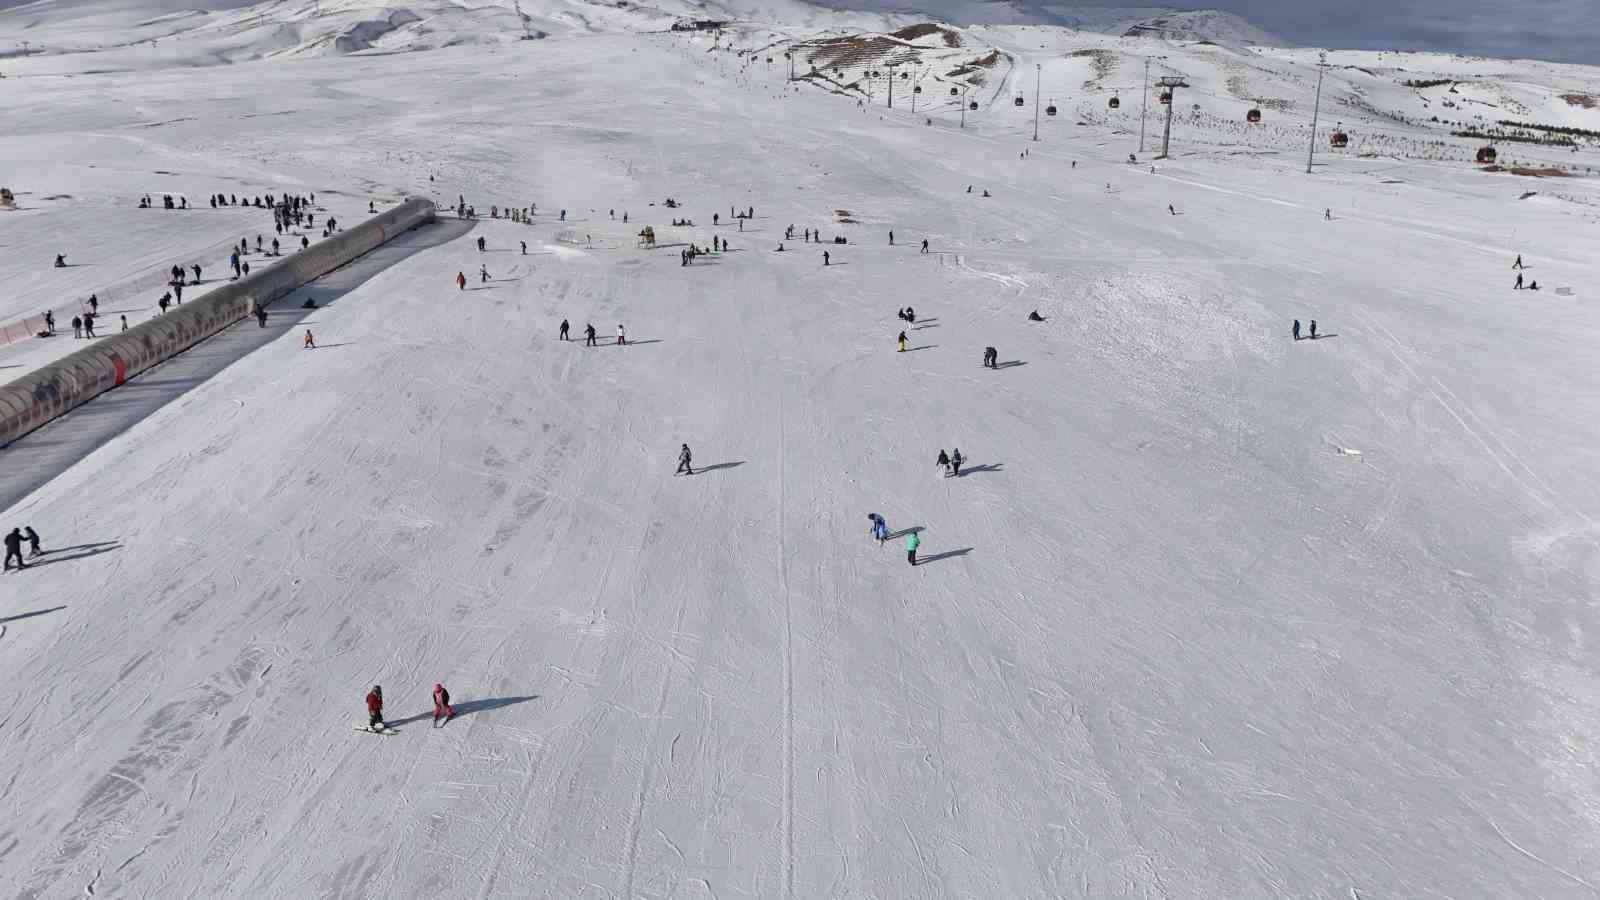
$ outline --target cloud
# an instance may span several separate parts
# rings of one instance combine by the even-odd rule
[[[1594,0],[1400,0],[1214,0],[1212,6],[1234,12],[1259,27],[1302,44],[1355,49],[1423,49],[1500,57],[1522,57],[1571,62],[1593,62],[1600,39],[1600,17]]]

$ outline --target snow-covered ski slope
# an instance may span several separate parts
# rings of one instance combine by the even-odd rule
[[[785,95],[779,75],[670,35],[599,35],[436,51],[4,81],[0,156],[24,211],[0,214],[0,245],[66,245],[153,188],[317,193],[539,207],[532,226],[485,219],[462,239],[418,252],[305,319],[322,349],[301,350],[299,327],[201,383],[5,512],[0,525],[34,525],[53,551],[38,568],[0,578],[0,679],[13,695],[0,719],[0,891],[16,896],[283,897],[1590,897],[1600,885],[1596,747],[1597,420],[1594,182],[1486,175],[1461,164],[1330,156],[1307,178],[1299,154],[1187,153],[1151,171],[1122,162],[1137,138],[1063,116],[1032,126],[1001,103],[958,128],[809,89]],[[101,237],[107,271],[133,271],[168,239],[200,250],[221,238],[153,210],[123,243]],[[872,511],[922,535],[922,566],[867,538]],[[56,187],[124,163],[128,138],[143,148],[121,196]],[[371,684],[384,685],[394,737],[355,734]],[[556,342],[562,317],[610,342],[625,323],[632,347]],[[458,718],[430,731],[428,690],[438,680],[453,693]],[[678,249],[716,236],[735,250],[681,268]],[[941,478],[933,457],[957,445],[968,460],[964,478]],[[779,243],[789,223],[849,244]],[[1544,291],[1510,291],[1518,251]],[[1290,342],[1291,319],[1317,320],[1323,340]],[[671,476],[683,441],[702,474]],[[755,209],[743,232],[726,223],[730,206]],[[660,249],[635,247],[641,226],[654,226]]]

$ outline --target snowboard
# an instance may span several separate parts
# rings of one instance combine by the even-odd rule
[[[386,725],[381,729],[375,730],[368,726],[355,726],[356,731],[372,734],[391,735],[395,735],[401,733],[396,729]]]

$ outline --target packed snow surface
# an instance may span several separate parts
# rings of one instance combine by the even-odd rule
[[[1177,132],[1174,160],[1128,165],[1137,127],[1048,116],[1031,139],[1035,99],[921,113],[784,82],[785,68],[711,49],[712,37],[574,33],[541,41],[89,75],[93,52],[11,60],[0,96],[0,168],[21,209],[0,214],[11,316],[100,290],[103,303],[153,304],[140,273],[182,258],[220,272],[219,247],[272,226],[264,210],[133,210],[142,194],[303,193],[359,210],[414,194],[474,204],[481,219],[461,238],[417,249],[251,350],[181,394],[12,506],[0,525],[37,527],[50,554],[0,581],[0,680],[12,693],[0,723],[0,892],[19,897],[1592,897],[1599,889],[1599,526],[1594,183],[1481,172],[1462,162],[1324,154],[1307,177],[1302,141],[1237,150],[1222,130]],[[132,395],[125,387],[0,453],[71,449],[71,422]],[[393,737],[357,733],[371,685],[383,685]],[[453,692],[457,719],[433,730],[428,695],[436,681]],[[489,208],[538,203],[531,225],[488,218]],[[680,250],[717,238],[733,249],[680,266]],[[868,538],[870,511],[901,535],[882,548]],[[959,446],[963,476],[944,478],[934,458]],[[1516,253],[1543,291],[1512,291]],[[672,475],[681,443],[692,446],[697,475]],[[1291,320],[1317,321],[1319,340],[1290,340]],[[907,565],[903,532],[919,532],[921,565]],[[1310,60],[1281,56],[1303,86]],[[53,271],[53,252],[89,265]]]

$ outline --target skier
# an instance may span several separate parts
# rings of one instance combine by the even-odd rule
[[[442,717],[447,723],[454,716],[454,712],[449,703],[450,698],[449,693],[441,684],[436,683],[433,688],[432,695],[434,704],[433,721],[436,726]]]
[[[681,448],[678,460],[678,467],[675,474],[684,474],[693,475],[691,453],[690,449],[685,442]]]
[[[1309,327],[1309,336],[1311,340],[1317,340],[1317,325],[1316,320],[1310,320]]]
[[[241,262],[242,275],[248,276],[250,272],[250,264],[247,262]],[[178,302],[181,304],[181,295],[180,293]]]
[[[1519,290],[1523,289],[1523,276],[1519,271],[1514,286],[1514,290]]]
[[[46,325],[46,329],[48,333],[53,335],[55,331],[55,322],[53,312],[47,310],[43,317]]]
[[[302,242],[301,240],[303,250],[309,248],[309,240],[307,236],[302,236]]]
[[[486,265],[480,265],[480,283],[487,283],[489,276],[486,269]]]
[[[526,241],[520,241],[521,251],[521,255],[526,255],[527,252],[526,247]]]
[[[455,280],[458,285],[458,290],[463,292],[467,281],[464,272],[458,271],[458,274]]]
[[[276,256],[280,255],[280,241],[275,237],[272,241],[272,255]]]
[[[897,337],[897,352],[905,352],[907,348],[907,337],[905,332],[901,331]]]
[[[829,252],[825,250],[823,253],[824,265],[825,267],[831,264],[830,260],[830,256]]]
[[[1331,208],[1325,208],[1325,220],[1331,221]]]
[[[569,322],[564,318],[559,327],[559,340],[564,341],[569,341]]]
[[[19,570],[27,567],[21,554],[21,544],[23,537],[19,529],[14,528],[4,539],[6,551],[4,562],[4,570],[9,570],[11,566],[11,561],[14,556]]]
[[[914,531],[907,535],[906,545],[908,556],[908,562],[913,566],[917,566],[917,560],[916,556],[920,541],[918,534]]]
[[[617,328],[617,338],[616,342],[617,346],[622,346],[626,344],[625,330],[623,325],[619,324]]]
[[[1299,320],[1295,319],[1292,326],[1292,334],[1295,341],[1301,340],[1301,324]]]
[[[1522,258],[1520,254],[1518,254],[1512,267],[1515,270],[1520,270],[1524,268]]]
[[[913,307],[908,306],[905,311],[905,318],[908,323],[915,324],[915,312]]]
[[[596,334],[596,328],[590,323],[586,325],[585,333],[586,337],[586,342],[585,346],[590,347],[597,347]]]
[[[376,732],[383,731],[386,727],[383,719],[382,710],[383,702],[381,690],[381,686],[375,685],[366,697],[366,703],[369,716],[369,729]]]
[[[997,348],[990,346],[985,348],[983,359],[983,367],[997,368]]]
[[[267,323],[268,313],[265,307],[258,305],[255,312],[259,328],[265,328]]]
[[[181,305],[181,298],[183,285],[181,281],[175,283],[172,285],[173,291],[177,304]],[[245,268],[246,273],[249,271],[247,265]]]
[[[75,315],[71,321],[71,323],[74,329],[74,335],[75,339],[82,338],[82,325],[83,321],[81,316]]]
[[[165,294],[158,300],[159,314],[164,314],[170,305],[170,294]]]
[[[946,471],[947,475],[950,463],[950,458],[945,451],[941,449],[937,458],[936,463],[941,469]]]
[[[477,240],[477,245],[480,252],[485,252],[486,248],[486,243],[484,237],[480,236]]]
[[[197,285],[201,283],[201,266],[195,263],[192,267],[194,274],[194,279],[193,283]]]
[[[929,247],[929,242],[926,238],[922,240],[921,247],[921,254],[927,254],[930,252]]]
[[[316,347],[313,334],[310,329],[306,329],[303,340],[303,349],[315,349]]]
[[[1169,214],[1176,216],[1175,208],[1169,203]]]
[[[24,536],[28,540],[30,547],[29,559],[42,555],[39,536],[31,526],[24,528]]]
[[[894,246],[894,234],[893,230],[889,230],[888,234],[889,244],[891,247]]]
[[[84,331],[86,338],[92,338],[96,337],[94,330],[94,319],[95,317],[93,313],[86,313],[83,318]]]
[[[872,523],[871,532],[872,537],[878,541],[881,547],[886,541],[888,537],[888,532],[885,519],[879,514],[875,512],[868,515],[868,519]]]
[[[958,448],[952,450],[950,458],[951,471],[950,472],[951,477],[959,477],[960,473],[960,467],[963,461],[963,458]]]
[[[98,300],[97,295],[92,294],[88,301],[88,304],[90,308],[90,312],[97,315],[98,313]]]

